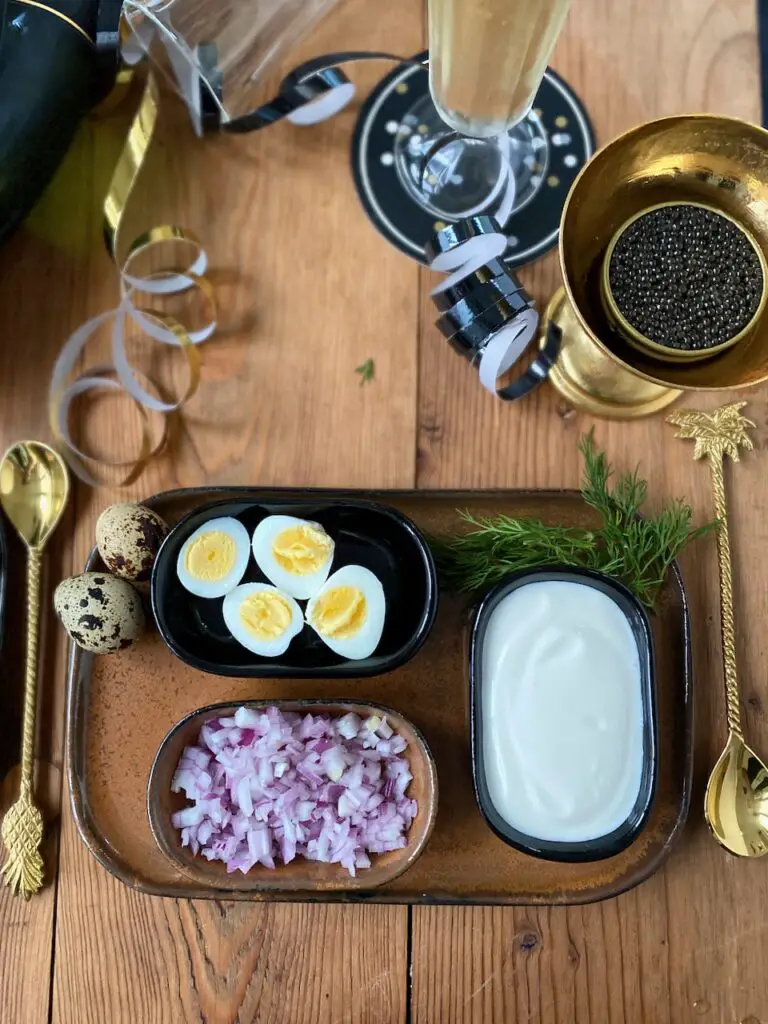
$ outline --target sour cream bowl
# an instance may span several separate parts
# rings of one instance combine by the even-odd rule
[[[540,858],[564,861],[597,860],[616,855],[632,843],[648,820],[656,789],[658,739],[652,630],[646,611],[630,591],[612,578],[592,571],[548,566],[508,576],[481,600],[472,617],[469,658],[473,779],[478,804],[489,826],[509,845]]]

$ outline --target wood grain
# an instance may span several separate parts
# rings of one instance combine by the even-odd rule
[[[707,772],[724,739],[713,543],[704,545],[684,561],[697,643],[697,778],[690,827],[666,869],[637,890],[603,905],[564,909],[415,908],[409,965],[408,910],[388,907],[248,906],[149,899],[132,893],[97,866],[77,837],[65,800],[60,847],[54,822],[45,852],[51,886],[26,905],[0,892],[0,1020],[9,1024],[243,1024],[247,1022],[391,1024],[410,1018],[420,1024],[533,1021],[548,1024],[765,1024],[768,1018],[767,864],[729,860],[706,834],[700,811]],[[199,232],[210,248],[225,313],[218,339],[205,348],[203,387],[190,405],[169,456],[153,464],[132,495],[201,482],[409,487],[574,486],[579,476],[575,439],[590,425],[545,388],[520,406],[505,407],[482,392],[470,370],[432,329],[426,275],[383,242],[363,216],[350,181],[347,151],[355,110],[310,131],[281,126],[249,139],[193,140],[178,104],[167,102],[150,162],[132,206],[128,235],[154,222],[176,220]],[[554,63],[582,93],[602,142],[634,123],[675,111],[711,109],[751,119],[758,115],[753,1],[577,0]],[[115,274],[101,247],[98,202],[124,134],[125,115],[85,127],[53,186],[21,232],[0,253],[0,442],[47,434],[44,385],[59,343],[79,322],[116,301]],[[739,648],[749,735],[765,749],[768,655],[760,626],[768,611],[756,561],[768,541],[763,442],[731,475],[737,608],[740,617]],[[711,510],[707,472],[660,419],[631,425],[598,424],[597,439],[621,466],[642,459],[655,496],[686,494],[703,516]],[[410,0],[381,5],[350,0],[303,47],[300,57],[340,46],[416,52],[423,43],[422,9]],[[46,647],[40,755],[53,818],[57,812],[62,747],[64,644],[51,630]],[[11,628],[4,656],[1,774],[15,761],[21,684],[18,600],[23,564],[17,546],[12,552]],[[49,555],[51,580],[82,564],[92,542],[94,517],[118,492],[77,488],[75,503]],[[99,402],[78,411],[81,431],[100,451],[129,454],[138,437],[127,406]],[[523,275],[536,298],[545,300],[557,282],[557,260],[551,255]],[[183,371],[137,348],[135,357],[170,384],[183,384]],[[768,400],[761,391],[748,397],[760,437],[768,436]],[[377,362],[375,383],[361,388],[353,369],[370,356]],[[382,71],[355,71],[364,91]]]
[[[188,408],[171,456],[157,462],[132,491],[133,495],[202,482],[410,487],[414,484],[418,301],[416,267],[381,244],[359,208],[349,175],[347,149],[356,110],[312,132],[281,125],[253,138],[195,141],[177,101],[165,101],[159,132],[126,221],[126,238],[155,222],[177,221],[199,233],[209,247],[224,315],[217,340],[206,347],[203,386]],[[346,1021],[398,1022],[406,1019],[407,909],[382,907],[210,905],[148,899],[132,893],[97,866],[76,835],[67,807],[63,817],[59,885],[27,905],[0,896],[2,1019],[10,1024],[153,1022]],[[76,324],[116,302],[118,283],[100,244],[98,203],[125,131],[125,114],[85,127],[58,178],[25,229],[3,251],[2,295],[2,377],[13,397],[0,408],[2,430],[45,436],[45,384],[57,346]],[[422,12],[403,0],[386,20],[371,18],[363,3],[352,1],[305,46],[304,55],[333,49],[339,31],[352,47],[418,50],[422,39]],[[139,436],[127,404],[99,400],[78,408],[81,436],[103,454],[130,456]],[[77,487],[72,519],[62,532],[69,569],[84,564],[99,509],[122,494],[106,487],[93,492]],[[135,344],[132,353],[142,367],[158,371],[167,385],[184,383],[182,368],[159,362]],[[60,762],[64,658],[59,657],[55,674],[58,702],[52,739]],[[40,365],[19,358],[19,343],[8,336],[21,330],[34,342]],[[354,369],[370,356],[376,361],[376,384],[362,388]],[[88,353],[90,363],[105,353],[106,339],[97,338]]]
[[[85,297],[77,284],[77,272],[70,253],[84,244],[90,209],[86,178],[81,189],[72,189],[66,246],[51,244],[42,237],[41,221],[33,219],[24,233],[0,252],[0,450],[25,437],[45,437],[47,380],[49,368],[61,342],[62,321],[74,323],[85,315]],[[12,897],[5,887],[0,888],[0,1016],[13,1024],[41,1024],[48,1021],[57,877],[58,845],[57,822],[60,799],[64,709],[63,668],[66,646],[50,616],[41,615],[41,667],[36,775],[36,791],[49,826],[43,850],[47,886],[41,895],[28,902]],[[0,737],[0,804],[3,811],[18,794],[18,771],[14,769],[20,756],[24,664],[25,552],[6,520],[9,557],[6,626],[2,655]],[[70,509],[47,550],[43,589],[49,605],[53,582],[71,572],[73,555],[70,540],[75,519]],[[50,307],[41,298],[46,289],[55,293],[61,318],[51,316]]]
[[[768,864],[735,861],[717,847],[704,827],[702,811],[706,777],[724,742],[724,703],[719,644],[715,546],[708,541],[683,559],[694,631],[697,714],[696,777],[689,827],[665,870],[638,889],[607,903],[579,908],[531,910],[414,908],[412,1018],[415,1024],[530,1021],[539,1024],[680,1024],[690,1021],[718,1024],[768,1021],[768,977],[760,967],[768,955],[768,931],[762,910],[768,898]],[[758,116],[754,10],[749,0],[702,5],[692,0],[669,6],[659,0],[618,4],[605,0],[575,3],[553,64],[583,95],[602,143],[637,122],[673,112],[711,110],[755,120]],[[441,340],[429,321],[435,317],[426,298],[423,305],[424,336],[420,350],[419,485],[428,487],[575,486],[580,472],[575,442],[592,421],[569,410],[551,388],[544,387],[523,403],[505,406],[482,392],[472,371]],[[739,651],[750,737],[768,744],[764,707],[768,657],[760,628],[748,631],[744,623],[760,624],[768,612],[765,593],[748,569],[765,549],[768,484],[760,463],[768,418],[768,404],[764,390],[749,393],[749,415],[758,422],[761,452],[732,471],[733,523],[740,630]],[[619,466],[633,465],[640,459],[655,499],[686,495],[702,517],[712,515],[708,472],[659,417],[633,424],[597,423],[595,437]],[[533,295],[544,301],[558,282],[557,260],[552,254],[522,274]],[[691,396],[685,404],[708,409],[728,400],[728,396]]]

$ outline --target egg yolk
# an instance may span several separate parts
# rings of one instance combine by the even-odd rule
[[[360,590],[351,586],[341,586],[329,590],[317,599],[312,612],[312,624],[321,635],[341,639],[345,639],[355,635],[363,626],[367,617],[367,608],[365,596]]]
[[[185,557],[185,567],[190,576],[198,580],[217,581],[227,576],[233,569],[236,557],[236,546],[232,537],[222,531],[211,531],[201,535],[190,544]]]
[[[290,625],[292,620],[292,614],[291,607],[281,595],[266,591],[253,594],[245,598],[240,605],[239,610],[240,621],[246,630],[257,639],[265,641],[278,638],[283,635]]]
[[[298,525],[284,530],[273,540],[272,553],[277,563],[287,572],[297,575],[306,575],[317,571],[325,565],[333,551],[332,541],[325,532],[309,525]]]

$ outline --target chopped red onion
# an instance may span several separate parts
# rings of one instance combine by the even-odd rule
[[[371,865],[369,855],[406,847],[408,831],[418,811],[417,802],[405,796],[412,777],[404,753],[408,741],[394,732],[384,716],[372,715],[365,721],[352,712],[340,718],[284,713],[272,706],[261,712],[241,706],[233,716],[207,722],[201,729],[198,745],[185,748],[170,786],[173,792],[184,792],[193,803],[172,815],[172,825],[180,830],[182,845],[210,860],[224,861],[228,871],[248,872],[257,863],[273,869],[277,859],[286,865],[297,856],[343,865],[351,875]]]
[[[355,713],[349,713],[338,721],[337,726],[338,731],[345,739],[352,740],[358,735],[362,725],[361,719]]]

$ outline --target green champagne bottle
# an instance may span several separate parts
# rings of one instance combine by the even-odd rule
[[[105,61],[96,44],[99,26],[101,0],[37,0],[34,4],[19,0],[0,0],[0,243],[27,214],[52,177],[71,143],[78,125],[84,115],[108,91],[110,60]],[[115,21],[112,63],[113,75],[117,40]],[[119,5],[112,5],[112,9],[119,17]]]

